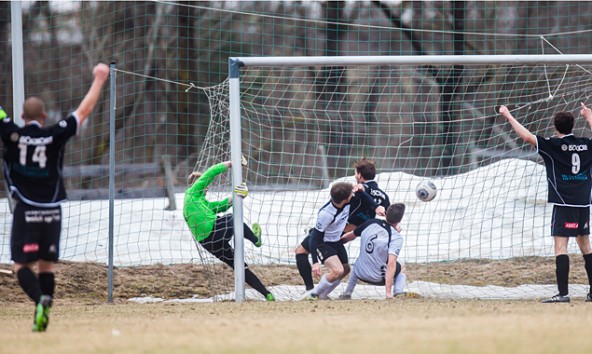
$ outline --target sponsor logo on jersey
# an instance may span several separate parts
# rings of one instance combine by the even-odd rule
[[[563,181],[584,181],[589,179],[587,174],[586,172],[582,172],[576,175],[561,174],[561,177]]]
[[[31,145],[37,146],[38,145],[47,145],[52,143],[53,141],[53,136],[45,137],[40,137],[34,138],[27,136],[22,136],[18,139],[20,144]]]
[[[15,132],[10,135],[10,140],[13,142],[17,142],[19,138],[19,134]]]
[[[579,225],[577,222],[565,222],[564,226],[566,230],[567,229],[577,229]]]
[[[26,253],[38,252],[39,248],[39,245],[37,244],[25,244],[23,247],[23,252]]]
[[[371,196],[378,197],[384,197],[384,193],[382,191],[378,190],[371,190],[370,193]]]
[[[562,151],[568,151],[572,152],[574,151],[578,152],[585,151],[589,150],[587,145],[583,145],[569,144],[571,145],[562,144],[561,147]]]

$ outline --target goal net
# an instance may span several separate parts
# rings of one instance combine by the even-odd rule
[[[526,280],[532,284],[517,286],[520,282],[487,283],[487,272],[512,271],[522,260],[553,256],[545,170],[534,148],[520,140],[497,110],[503,103],[533,133],[545,136],[554,135],[552,117],[558,111],[568,111],[579,117],[580,102],[590,103],[591,87],[590,56],[547,56],[561,59],[546,62],[522,56],[499,62],[502,57],[484,56],[477,60],[461,57],[446,63],[436,56],[398,64],[389,56],[386,61],[347,62],[347,57],[295,62],[279,58],[267,58],[265,62],[243,60],[240,74],[209,90],[211,117],[210,127],[195,169],[201,170],[215,163],[231,159],[232,148],[248,157],[249,165],[242,170],[242,179],[248,183],[250,191],[242,206],[245,224],[259,223],[263,230],[263,246],[257,249],[245,239],[244,258],[251,268],[295,265],[294,249],[314,224],[319,208],[329,200],[329,185],[336,180],[355,181],[353,163],[363,157],[376,161],[378,185],[389,195],[391,202],[403,202],[408,207],[402,222],[404,242],[401,258],[407,266],[408,289],[421,295],[484,298],[524,298],[534,294],[540,297],[540,286],[554,288],[554,278]],[[231,143],[232,111],[229,94],[234,79],[240,82],[240,142]],[[415,195],[416,184],[427,179],[433,180],[438,188],[438,196],[431,202],[420,202]],[[383,297],[383,288],[359,285],[355,297]],[[276,287],[274,291],[293,299],[304,291],[304,285]],[[359,250],[359,239],[347,244],[351,264],[355,263]],[[591,136],[584,119],[576,119],[575,135]],[[287,275],[277,271],[274,277],[265,277],[266,286],[279,285]],[[449,269],[447,279],[438,279],[429,269]],[[228,191],[232,182],[228,173],[219,183]],[[571,293],[588,292],[583,284],[573,284]],[[213,258],[201,250],[203,263],[210,263]],[[573,242],[569,252],[578,252]],[[341,286],[330,295],[340,295]],[[525,275],[509,274],[508,279]],[[230,280],[227,285],[231,290],[234,285]]]

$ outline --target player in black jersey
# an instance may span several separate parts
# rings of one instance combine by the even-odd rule
[[[53,266],[59,257],[59,245],[61,230],[61,203],[67,198],[62,176],[62,169],[65,145],[69,139],[77,133],[79,128],[92,111],[98,100],[102,88],[108,77],[109,67],[104,64],[97,64],[93,70],[94,79],[88,92],[77,109],[66,118],[51,126],[44,126],[46,115],[43,101],[36,97],[30,97],[24,101],[22,117],[25,123],[24,127],[17,126],[4,110],[0,108],[0,135],[4,145],[4,173],[11,195],[15,202],[11,236],[11,258],[14,262],[14,271],[23,290],[35,303],[35,313],[33,331],[40,332],[46,330],[48,323],[48,314],[53,301],[55,282]],[[32,270],[36,264],[38,275]]]
[[[367,194],[379,205],[381,205],[386,211],[390,205],[390,201],[388,196],[378,185],[374,180],[376,176],[376,169],[374,161],[363,158],[354,163],[356,181],[363,190]],[[361,205],[352,205],[352,213],[348,220],[348,224],[345,229],[344,233],[351,231],[357,226],[362,225],[363,223],[376,217],[375,209],[364,207]]]
[[[568,242],[570,237],[575,237],[584,259],[586,271],[591,288],[585,301],[592,302],[592,250],[589,239],[590,229],[589,225],[592,184],[592,139],[575,137],[572,133],[575,120],[574,116],[568,112],[558,112],[554,118],[555,136],[548,138],[534,135],[524,127],[515,119],[506,106],[501,106],[499,111],[510,123],[518,135],[526,142],[536,147],[545,164],[548,184],[548,202],[554,204],[552,218],[551,229],[554,240],[554,248],[556,259],[556,274],[559,293],[543,302],[547,303],[570,302],[568,290],[569,262],[568,251]],[[592,129],[592,110],[588,108],[582,102],[580,112]]]

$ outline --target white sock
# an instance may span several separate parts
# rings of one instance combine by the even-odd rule
[[[326,290],[321,293],[318,294],[320,300],[321,299],[328,299],[328,295],[340,284],[341,280],[342,279],[336,279]]]
[[[358,279],[356,275],[355,276],[355,271],[352,270],[349,277],[347,286],[344,292],[345,295],[351,295],[353,292],[358,282]]]
[[[393,294],[395,294],[404,293],[407,285],[407,278],[405,273],[399,273],[395,279],[394,286]]]
[[[314,287],[313,293],[317,295],[317,296],[322,293],[328,288],[332,285],[332,282],[329,282],[326,277],[326,275],[323,275],[321,279],[315,288]]]

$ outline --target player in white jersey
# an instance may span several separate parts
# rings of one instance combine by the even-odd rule
[[[373,285],[385,286],[385,298],[392,298],[394,293],[402,293],[407,278],[401,271],[401,264],[397,261],[403,245],[403,238],[400,232],[400,223],[405,211],[405,204],[397,203],[389,206],[386,213],[386,220],[373,219],[366,222],[355,229],[343,235],[341,239],[345,243],[361,236],[360,253],[355,263],[348,282],[347,288],[340,298],[349,299],[359,279]],[[398,286],[393,289],[395,282]]]
[[[318,278],[322,275],[319,259],[331,272],[321,278],[320,284],[328,281],[332,284],[327,293],[333,290],[350,271],[347,252],[340,239],[352,211],[351,205],[355,200],[356,209],[362,207],[374,209],[379,215],[385,215],[385,210],[368,195],[362,191],[354,192],[354,186],[347,182],[335,182],[330,189],[331,200],[321,207],[318,213],[315,227],[310,230],[309,234],[295,249],[298,270],[304,281],[306,288],[303,298],[307,298],[314,288],[313,275]],[[312,257],[313,263],[312,269],[308,260],[309,253]],[[322,292],[317,295],[322,299],[327,297]]]

